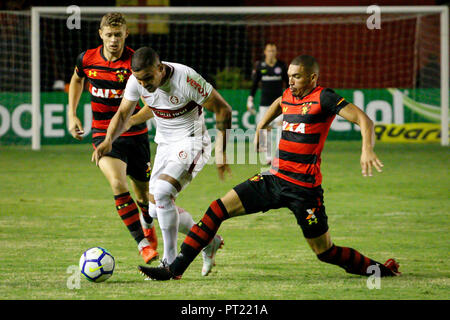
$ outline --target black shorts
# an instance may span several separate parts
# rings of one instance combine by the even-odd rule
[[[267,172],[256,175],[242,183],[234,187],[245,209],[247,214],[270,210],[271,209],[288,208],[294,213],[298,224],[301,228],[305,238],[314,238],[322,235],[328,231],[327,217],[323,200],[323,190],[320,186],[313,188],[305,188],[284,180]]]
[[[151,168],[151,159],[149,142],[147,134],[140,134],[142,135],[130,136],[119,136],[113,143],[111,152],[104,155],[107,156],[119,159],[125,162],[127,166],[126,174],[139,181],[149,181]],[[95,148],[104,140],[104,136],[99,136],[92,139]]]

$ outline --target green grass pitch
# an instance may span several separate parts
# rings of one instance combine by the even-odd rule
[[[381,288],[369,290],[366,284],[367,278],[347,274],[340,268],[320,262],[306,244],[292,214],[286,209],[235,218],[224,222],[219,231],[226,241],[216,258],[217,265],[209,277],[201,277],[201,258],[196,259],[180,281],[157,282],[144,280],[136,268],[142,262],[134,242],[115,211],[112,194],[99,169],[90,162],[91,145],[44,146],[41,152],[32,152],[29,147],[0,146],[0,295],[2,299],[196,299],[295,299],[448,299],[450,286],[449,241],[450,186],[449,171],[449,149],[437,145],[377,144],[376,152],[385,165],[383,173],[376,173],[370,178],[363,178],[360,173],[359,160],[360,141],[342,142],[328,141],[322,156],[323,185],[331,235],[337,245],[352,247],[381,263],[392,256],[399,260],[403,276],[381,280]],[[209,164],[179,197],[176,203],[189,211],[197,222],[211,202],[220,197],[231,188],[260,170],[260,165],[236,165],[232,166],[233,177],[219,183],[215,167]],[[71,289],[71,266],[76,266],[83,251],[92,246],[101,246],[108,249],[116,259],[116,273],[107,281],[98,285],[82,279],[78,288]],[[159,230],[159,250],[162,254],[162,239]],[[185,237],[180,234],[179,245]]]

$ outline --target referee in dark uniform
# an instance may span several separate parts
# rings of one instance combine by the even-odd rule
[[[288,81],[286,64],[276,58],[277,52],[276,44],[272,43],[267,43],[264,52],[264,60],[256,62],[252,74],[252,78],[253,82],[247,102],[247,110],[254,114],[257,114],[257,123],[261,120],[273,101],[277,99],[282,94],[285,87],[287,87]],[[267,144],[267,134],[264,134],[261,140],[262,144],[261,146],[262,150],[266,150],[266,159],[268,165],[272,161],[270,144]],[[259,86],[261,82],[261,98],[258,113],[254,110],[254,97]],[[271,123],[267,129],[269,132],[274,125],[280,126],[282,120],[280,116]]]

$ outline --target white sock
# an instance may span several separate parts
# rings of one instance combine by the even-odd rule
[[[175,260],[177,253],[177,237],[179,221],[179,216],[175,205],[171,198],[176,194],[176,190],[174,186],[165,180],[157,180],[155,187],[156,191],[154,195],[156,206],[156,210],[164,244],[164,254],[163,258],[170,264]]]
[[[138,250],[140,251],[145,247],[150,245],[150,244],[146,238],[144,238],[139,242],[138,246]]]
[[[187,235],[192,227],[195,223],[190,213],[188,212],[184,209],[177,206],[178,211],[179,215],[179,229],[178,227],[179,232]]]
[[[192,215],[183,208],[179,207],[175,205],[179,215],[179,221],[178,232],[182,233],[187,235],[192,227],[195,223],[195,222],[192,217]],[[150,202],[149,205],[149,213],[152,218],[157,220],[156,205]]]

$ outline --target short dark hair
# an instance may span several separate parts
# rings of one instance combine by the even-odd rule
[[[317,61],[314,57],[307,55],[299,55],[292,60],[291,64],[294,65],[302,65],[309,74],[313,73],[314,72],[318,73],[319,71],[319,65]]]
[[[104,15],[101,20],[100,25],[100,29],[101,29],[106,26],[113,27],[120,27],[123,25],[127,26],[126,25],[126,21],[125,16],[121,13],[116,12],[112,12]]]
[[[131,64],[131,69],[136,72],[137,72],[150,66],[158,65],[160,61],[158,53],[150,47],[142,47],[135,51],[135,52],[132,57]]]

